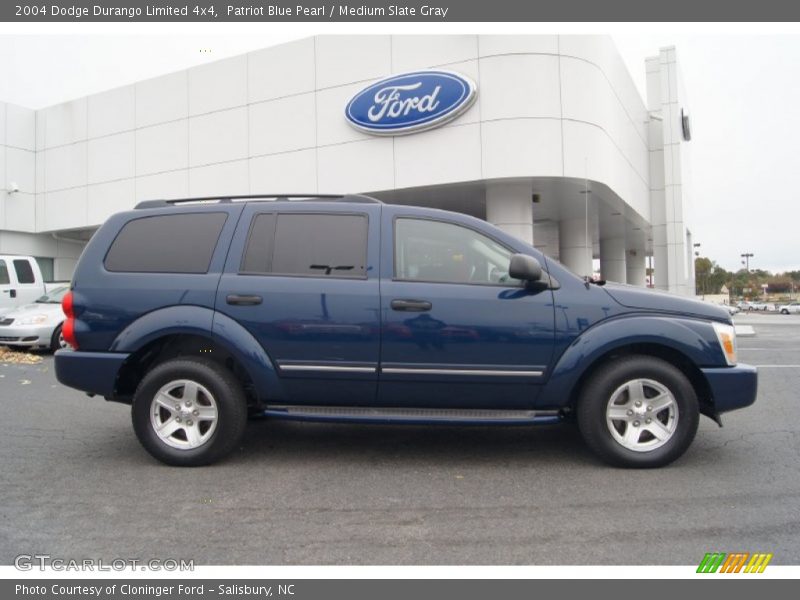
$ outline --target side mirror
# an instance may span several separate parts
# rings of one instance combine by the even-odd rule
[[[513,278],[528,282],[533,282],[541,280],[543,272],[541,265],[537,259],[527,255],[521,254],[514,254],[511,258],[509,268],[509,276]]]

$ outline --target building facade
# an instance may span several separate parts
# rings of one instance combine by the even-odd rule
[[[0,253],[35,255],[56,280],[69,278],[84,243],[107,216],[145,199],[268,193],[369,193],[387,201],[430,206],[464,212],[487,220],[533,244],[580,275],[591,275],[598,267],[602,278],[644,286],[648,282],[647,266],[654,268],[654,287],[678,293],[694,293],[691,233],[687,221],[689,112],[673,47],[646,61],[647,99],[642,99],[610,37],[514,35],[382,36],[318,36],[237,56],[38,110],[0,103],[0,180],[6,184],[0,195]],[[439,127],[405,135],[374,135],[351,126],[344,114],[349,100],[370,85],[388,76],[427,69],[446,69],[474,82],[478,94],[467,110]]]

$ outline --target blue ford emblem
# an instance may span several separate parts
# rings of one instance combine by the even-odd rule
[[[476,98],[476,86],[469,78],[451,71],[433,70],[407,73],[382,80],[367,87],[354,96],[347,105],[345,112],[348,122],[358,130],[377,135],[398,135],[416,132],[437,127],[457,117],[469,108]]]

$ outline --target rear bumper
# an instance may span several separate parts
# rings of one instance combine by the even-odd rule
[[[721,368],[707,368],[701,369],[708,383],[714,407],[717,413],[726,412],[752,405],[756,401],[758,377],[756,367],[744,364],[740,364],[733,367]]]
[[[113,396],[115,385],[120,368],[130,353],[91,352],[77,351],[66,349],[57,351],[55,355],[55,370],[58,381],[65,385],[85,392],[99,395],[109,398]]]

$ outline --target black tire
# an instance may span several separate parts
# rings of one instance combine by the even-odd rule
[[[175,466],[202,466],[217,461],[231,452],[240,442],[245,430],[247,419],[246,399],[240,383],[231,372],[213,361],[196,358],[188,359],[182,358],[167,361],[151,369],[141,381],[135,393],[132,406],[132,421],[134,430],[140,442],[153,457],[167,464]],[[206,427],[207,439],[198,447],[177,448],[168,444],[156,432],[154,423],[151,411],[156,412],[155,397],[162,388],[176,383],[185,380],[201,385],[212,396],[211,400],[202,392],[203,401],[216,406],[216,418],[213,431],[208,433],[210,426]],[[183,437],[188,441],[186,425],[201,427],[201,419],[196,417],[196,423],[189,421],[192,417],[182,412],[183,418]],[[169,440],[175,443],[181,443],[179,431]],[[169,410],[168,419],[180,413]],[[177,397],[176,403],[184,410],[183,402]]]
[[[783,309],[782,311],[781,309],[781,313],[785,315],[788,315],[789,313],[790,312],[786,309]]]
[[[615,360],[597,371],[587,380],[580,393],[576,410],[579,428],[586,443],[601,459],[614,466],[629,468],[651,468],[664,466],[679,458],[687,449],[694,439],[699,421],[699,410],[697,397],[693,387],[685,375],[669,362],[651,356],[631,356]],[[644,448],[638,451],[627,448],[611,434],[611,426],[607,421],[606,412],[616,392],[628,383],[639,380],[654,382],[668,391],[674,400],[677,411],[673,413],[659,412],[658,420],[667,420],[667,414],[674,414],[674,429],[666,441],[651,450]],[[655,444],[660,442],[639,423],[638,440]],[[634,425],[615,421],[614,426],[626,429]],[[641,415],[642,420],[649,415],[654,413],[645,413]],[[645,393],[653,390],[645,385]],[[636,413],[630,419],[641,418]]]
[[[60,341],[61,339],[62,326],[60,323],[55,329],[51,338],[49,350],[53,353],[62,348]]]

